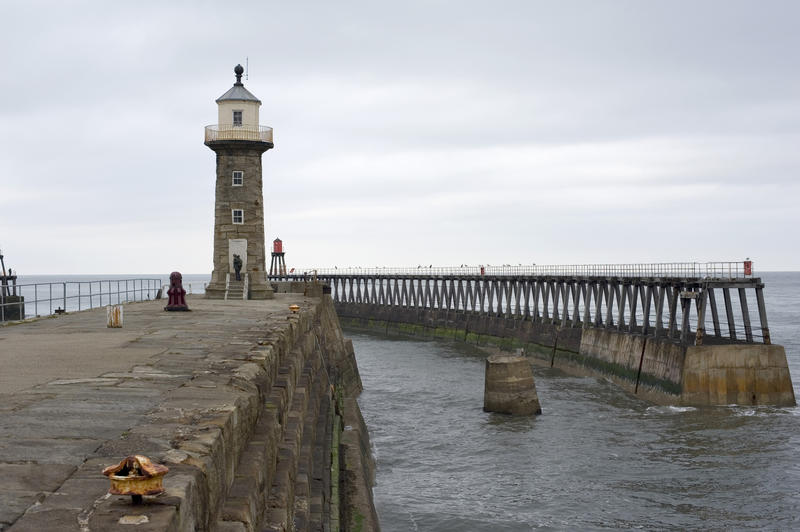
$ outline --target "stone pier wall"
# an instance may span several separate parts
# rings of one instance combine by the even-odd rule
[[[290,530],[322,530],[334,523],[350,531],[358,528],[347,526],[350,521],[366,524],[364,530],[379,530],[372,498],[371,483],[374,467],[367,430],[345,432],[343,428],[362,416],[355,398],[361,391],[361,383],[351,342],[344,338],[330,298],[325,296],[316,304],[288,317],[285,326],[272,328],[251,349],[248,362],[236,370],[236,387],[241,397],[237,410],[222,413],[215,424],[219,428],[209,434],[195,433],[175,447],[189,455],[180,464],[191,466],[193,475],[184,490],[187,505],[176,530],[206,529],[223,531]]]
[[[575,372],[602,375],[638,396],[662,404],[679,404],[686,405],[763,404],[785,406],[796,404],[784,348],[777,345],[745,343],[720,345],[684,346],[673,340],[599,328],[564,327],[550,320],[533,321],[515,317],[449,310],[397,307],[364,303],[339,303],[335,305],[344,325],[397,333],[445,338],[509,350],[522,349],[534,362]]]
[[[240,427],[241,442],[230,446],[231,450],[241,447],[236,468],[228,468],[223,485],[230,485],[227,495],[220,494],[216,522],[219,530],[317,530],[340,527],[346,530],[357,530],[347,525],[358,522],[366,524],[364,530],[378,530],[378,523],[372,499],[371,483],[374,467],[367,430],[345,431],[354,419],[362,419],[355,397],[361,392],[361,384],[351,341],[345,340],[329,297],[323,297],[314,308],[289,317],[285,328],[271,331],[268,337],[260,342],[247,375],[256,402],[251,420]]]

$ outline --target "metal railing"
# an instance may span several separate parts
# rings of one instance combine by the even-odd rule
[[[182,287],[187,291],[187,295],[200,295],[205,294],[205,290],[208,284],[207,282],[185,282]],[[169,285],[165,285],[163,291],[165,295]]]
[[[205,127],[205,143],[218,141],[237,140],[241,140],[267,142],[273,143],[273,128],[266,126],[238,126],[213,124]]]
[[[438,276],[515,275],[533,276],[540,275],[583,277],[631,277],[725,279],[743,278],[753,276],[752,261],[731,261],[724,262],[645,263],[625,264],[542,265],[508,265],[494,266],[488,265],[443,267],[425,266],[360,268],[362,267],[332,268],[295,268],[291,275],[298,276],[315,274],[319,276],[342,275],[415,275]]]
[[[21,284],[16,285],[18,295],[23,297],[25,302],[0,302],[0,321],[4,321],[90,309],[125,302],[150,300],[155,298],[162,283],[160,279],[121,279],[119,280],[72,281],[65,282]]]
[[[653,334],[655,338],[667,337],[686,345],[692,343],[770,342],[762,282],[757,278],[722,279],[599,277],[532,275],[523,276],[395,275],[321,275],[317,277],[329,284],[331,297],[343,316],[360,317],[380,314],[376,307],[396,308],[401,319],[421,320],[417,311],[444,311],[446,320],[450,311],[519,320],[539,321],[569,328],[599,327],[632,333]]]

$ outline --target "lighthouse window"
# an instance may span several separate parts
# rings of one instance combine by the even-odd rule
[[[235,224],[243,224],[243,210],[239,209],[233,209],[232,212],[232,223]]]
[[[234,110],[233,113],[233,126],[237,127],[241,127],[242,125],[242,111],[240,110]]]
[[[232,185],[235,186],[242,186],[243,184],[243,171],[233,171],[232,178]]]

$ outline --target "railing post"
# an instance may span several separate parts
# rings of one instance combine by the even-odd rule
[[[643,335],[649,335],[650,329],[651,299],[653,295],[652,285],[649,281],[646,286],[639,290],[641,296],[643,288],[644,299],[643,306],[642,328],[641,330]]]
[[[654,295],[656,306],[656,310],[654,328],[654,338],[658,340],[663,328],[663,309],[666,292],[666,287],[661,283],[656,289]]]
[[[601,327],[604,325],[602,313],[603,305],[603,300],[605,292],[605,288],[606,282],[602,280],[598,282],[594,282],[595,302],[595,308],[594,325],[597,327]]]
[[[760,324],[761,324],[763,340],[764,344],[771,345],[771,339],[767,321],[767,317],[763,292],[763,285],[757,285],[756,289],[757,307],[758,305]]]
[[[668,333],[667,334],[668,338],[674,339],[676,335],[677,323],[677,309],[680,298],[680,286],[673,285],[670,290],[671,296],[669,300],[670,304],[669,311]]]
[[[67,306],[66,301],[67,303],[66,283],[67,284],[65,281],[63,284],[62,282],[63,288],[63,308],[66,313]]]
[[[585,329],[590,326],[590,307],[592,299],[593,289],[594,282],[579,281],[582,289],[584,302],[584,308],[582,328]]]
[[[748,306],[746,296],[746,289],[741,286],[738,290],[740,302],[743,318],[743,323],[745,331],[745,337],[747,342],[753,342],[753,338],[750,319]]]
[[[637,326],[637,318],[636,314],[638,305],[639,295],[639,284],[633,284],[632,280],[630,284],[626,286],[627,290],[629,310],[629,317],[627,325],[629,333],[634,333]]]
[[[695,345],[699,346],[703,345],[705,330],[705,319],[707,299],[707,286],[701,290],[698,308]]]
[[[737,338],[735,324],[730,295],[729,288],[724,286],[723,291],[724,301],[726,309],[726,313],[728,325],[730,340],[736,340]]]
[[[605,326],[608,328],[612,328],[614,325],[614,297],[616,293],[618,280],[614,279],[609,281],[608,286],[608,291],[606,315],[606,321]]]
[[[627,288],[629,285],[627,279],[623,278],[620,284],[616,284],[615,288],[617,299],[617,330],[622,331],[625,324],[625,315],[624,313],[627,295],[628,293]]]
[[[708,298],[708,303],[711,309],[711,315],[714,329],[714,333],[716,337],[721,337],[721,330],[719,317],[718,310],[716,303],[714,288],[706,286],[706,290]]]
[[[688,337],[690,322],[690,316],[692,301],[692,299],[687,297],[680,297],[681,311],[682,314],[681,319],[681,324],[680,339],[681,345],[688,346]]]

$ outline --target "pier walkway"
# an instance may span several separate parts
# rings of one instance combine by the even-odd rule
[[[330,520],[331,422],[333,414],[328,373],[336,371],[329,331],[320,330],[320,299],[282,293],[270,301],[213,301],[190,297],[191,312],[163,312],[164,300],[124,305],[124,329],[107,328],[104,308],[0,327],[0,509],[0,530],[25,531],[60,530],[111,530],[128,520],[142,523],[136,530],[224,530],[276,530],[293,522],[301,529]],[[164,482],[167,493],[132,506],[129,497],[108,496],[109,481],[100,471],[130,454],[143,454],[171,468]],[[299,314],[291,314],[290,303],[301,306]]]

